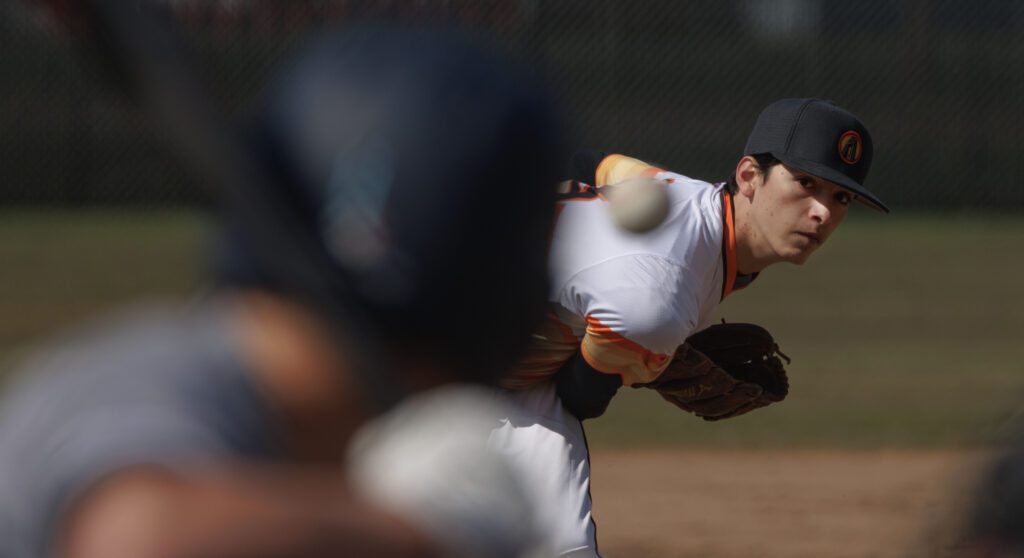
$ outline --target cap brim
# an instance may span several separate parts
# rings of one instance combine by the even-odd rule
[[[884,213],[890,213],[889,208],[872,193],[849,177],[827,166],[814,162],[783,154],[772,153],[773,156],[787,165],[820,178],[830,181],[856,194],[856,199],[871,208]]]

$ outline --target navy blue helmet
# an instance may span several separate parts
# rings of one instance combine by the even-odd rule
[[[271,88],[249,139],[276,175],[270,182],[283,209],[299,216],[300,234],[324,253],[334,280],[368,320],[385,345],[415,351],[468,376],[490,376],[510,365],[543,306],[547,289],[546,256],[554,209],[554,190],[563,156],[557,119],[547,98],[526,71],[494,52],[461,36],[441,32],[370,28],[329,35],[313,45]],[[231,226],[230,209],[224,244],[217,261],[221,280],[230,284],[276,288],[282,282],[251,256],[259,251],[242,229]]]

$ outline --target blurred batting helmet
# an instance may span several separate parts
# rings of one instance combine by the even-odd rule
[[[468,39],[440,32],[374,28],[329,35],[307,50],[270,90],[251,139],[277,175],[271,182],[284,208],[301,216],[302,235],[328,255],[329,269],[385,345],[429,358],[468,378],[492,376],[509,365],[524,343],[546,296],[546,248],[554,210],[553,195],[563,154],[556,119],[547,99],[522,69]],[[278,288],[282,282],[251,256],[260,250],[229,218],[218,266],[220,278],[231,284]]]

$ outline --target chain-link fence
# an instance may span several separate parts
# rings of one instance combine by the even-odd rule
[[[653,0],[163,0],[200,61],[202,74],[226,109],[240,116],[251,106],[269,75],[289,50],[322,27],[369,19],[461,26],[500,42],[535,66],[557,94],[575,128],[577,143],[614,149],[654,161],[687,175],[712,180],[723,179],[732,169],[756,115],[768,102],[787,95],[830,98],[858,114],[871,128],[876,144],[875,165],[868,185],[895,208],[1024,208],[1024,117],[1024,1],[1005,0]],[[74,42],[21,0],[6,0],[0,10],[0,200],[5,203],[191,203],[201,198],[196,182],[162,146],[154,128],[110,93],[73,53]]]

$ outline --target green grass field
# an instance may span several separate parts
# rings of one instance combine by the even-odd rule
[[[887,217],[855,215],[805,267],[772,267],[749,289],[735,294],[721,306],[721,315],[730,321],[753,321],[770,328],[791,358],[791,395],[784,403],[729,421],[708,424],[687,415],[645,391],[624,390],[604,417],[587,424],[591,443],[600,447],[687,445],[707,447],[949,447],[983,442],[1024,404],[1024,298],[1020,293],[1024,264],[1017,251],[1024,242],[1024,216],[934,215]],[[0,358],[8,365],[32,341],[56,329],[71,326],[121,303],[146,297],[187,296],[201,286],[204,219],[188,212],[91,210],[83,211],[17,211],[0,212]]]

